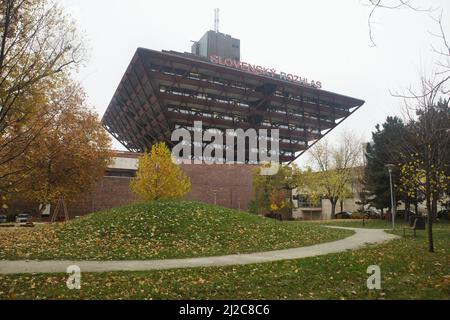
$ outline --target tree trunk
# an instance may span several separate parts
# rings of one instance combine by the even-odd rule
[[[404,221],[407,222],[408,222],[410,207],[410,203],[411,202],[407,201],[405,203],[405,208]]]
[[[432,231],[432,218],[431,220],[429,216],[428,223],[428,240],[429,244],[428,249],[429,252],[434,252],[433,234]]]
[[[435,194],[433,195],[432,204],[432,212],[433,222],[437,222],[437,198]]]
[[[431,200],[431,196],[428,191],[426,197],[426,202],[428,214],[428,251],[430,252],[434,252],[433,234],[432,232],[433,214]]]
[[[344,211],[343,207],[344,203],[342,199],[340,201],[340,206],[341,212]]]
[[[331,203],[331,219],[334,219],[335,215],[337,200],[331,199],[329,199]]]

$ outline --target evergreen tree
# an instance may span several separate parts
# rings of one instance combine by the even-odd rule
[[[385,123],[376,126],[376,131],[372,133],[373,142],[367,145],[366,154],[367,164],[365,169],[365,173],[370,201],[369,202],[372,206],[379,209],[383,209],[387,207],[391,208],[390,184],[389,173],[385,164],[398,164],[401,158],[401,148],[408,136],[405,125],[401,119],[397,117],[387,117]],[[397,186],[399,179],[398,170],[393,170],[393,183]],[[402,195],[395,187],[395,199],[400,200]]]

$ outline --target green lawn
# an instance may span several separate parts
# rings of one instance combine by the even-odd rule
[[[0,276],[0,298],[7,299],[25,298],[30,299],[160,299],[450,299],[450,228],[448,224],[438,224],[434,233],[436,253],[427,253],[426,231],[419,231],[416,238],[410,236],[379,245],[371,246],[355,251],[297,260],[241,266],[184,269],[144,272],[82,273],[81,290],[68,290],[65,285],[67,274],[19,275]],[[368,265],[379,265],[381,269],[381,290],[368,290],[366,286],[367,270]],[[394,233],[403,234],[399,230]]]
[[[295,260],[239,266],[200,268],[137,272],[82,273],[81,290],[69,290],[66,286],[67,274],[38,274],[0,275],[0,299],[450,299],[450,223],[436,223],[434,227],[435,253],[427,252],[426,231],[418,231],[417,237],[408,236],[379,245],[371,245],[359,250]],[[281,222],[223,208],[194,202],[176,201],[129,206],[97,213],[60,225],[52,225],[31,229],[0,229],[0,258],[19,259],[29,258],[56,259],[144,259],[182,257],[268,250],[307,245],[320,242],[331,241],[351,235],[351,231],[328,229],[321,225],[326,224],[354,227],[362,227],[362,220],[345,220],[321,222]],[[368,290],[366,286],[368,265],[379,265],[381,269],[381,290]],[[391,228],[389,221],[369,220],[364,223],[367,228]],[[401,222],[397,229],[391,232],[402,235]]]
[[[0,228],[0,259],[51,259],[60,260],[64,259],[85,260],[118,260],[172,258],[220,255],[263,251],[304,246],[340,239],[352,235],[353,231],[332,229],[306,223],[298,223],[282,222],[216,206],[196,202],[182,201],[164,201],[147,204],[135,204],[91,214],[64,224],[47,225],[39,228],[18,228],[14,229]]]
[[[345,227],[364,228],[370,228],[385,229],[392,230],[392,222],[387,220],[375,219],[365,219],[364,221],[361,219],[337,219],[335,220],[324,221],[316,222],[309,222],[312,223],[317,223],[325,225],[341,226]],[[450,228],[450,222],[447,220],[443,220],[433,224],[433,228]],[[401,230],[405,227],[410,225],[403,220],[405,219],[397,219],[395,222],[395,230]]]

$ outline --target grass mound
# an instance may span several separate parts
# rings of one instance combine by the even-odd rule
[[[121,260],[193,257],[255,252],[304,246],[336,240],[351,235],[352,231],[329,229],[318,225],[296,222],[282,222],[212,205],[187,201],[163,201],[151,203],[130,205],[94,213],[64,224],[43,226],[34,230],[0,230],[0,259],[36,259]]]

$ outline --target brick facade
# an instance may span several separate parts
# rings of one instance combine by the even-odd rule
[[[231,165],[225,164],[221,165],[217,164],[209,165],[182,165],[183,169],[190,178],[192,186],[192,190],[187,198],[203,202],[241,210],[247,210],[249,203],[254,197],[254,193],[252,185],[252,165],[237,164]]]
[[[188,194],[186,198],[203,202],[241,210],[247,210],[249,203],[254,197],[254,192],[252,186],[252,165],[237,164],[233,165],[205,165],[183,164],[182,168],[191,179],[192,191]],[[129,183],[132,178],[128,177],[105,176],[98,183],[94,191],[83,195],[79,201],[75,204],[68,204],[68,210],[71,217],[78,216],[97,211],[115,207],[131,203],[138,200],[129,187]],[[36,216],[38,204],[33,204],[24,200],[16,200],[10,207],[10,213],[29,212]],[[54,206],[51,207],[53,213]]]

